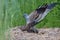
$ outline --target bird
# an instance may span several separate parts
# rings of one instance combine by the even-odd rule
[[[21,29],[23,30],[27,30],[25,31],[31,32],[38,33],[38,31],[35,27],[34,29],[34,26],[42,21],[47,15],[58,3],[53,3],[47,4],[47,3],[37,8],[29,14],[29,15],[25,13],[24,16],[26,20],[26,26]]]
[[[55,7],[57,3],[52,3],[50,4],[46,4],[39,7],[33,11],[28,15],[29,14],[24,14],[24,16],[26,20],[27,24],[28,24],[33,21],[36,20],[34,21],[38,22],[44,19],[47,14],[51,11],[51,9]]]

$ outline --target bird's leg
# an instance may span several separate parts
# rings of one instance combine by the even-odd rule
[[[27,29],[27,32],[32,33],[38,33],[38,31],[35,27],[31,27],[28,31]]]
[[[25,27],[29,28],[27,30],[27,32],[34,33],[38,33],[38,31],[34,26],[38,23],[34,21],[30,23]]]
[[[34,27],[36,24],[36,22],[34,21],[30,23],[25,25],[25,26],[19,28],[23,31],[25,31],[33,33],[38,33],[38,30],[35,28]]]

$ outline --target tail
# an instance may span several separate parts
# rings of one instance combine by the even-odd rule
[[[52,4],[48,4],[47,9],[52,9],[53,8],[58,4],[60,3],[50,3]]]
[[[36,20],[38,22],[44,19],[45,17],[51,10],[53,8],[58,4],[60,3],[51,3],[50,5],[49,3],[46,9],[42,15],[42,17],[41,18]]]

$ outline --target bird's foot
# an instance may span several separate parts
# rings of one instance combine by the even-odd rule
[[[27,32],[32,33],[38,33],[38,30],[35,28],[33,27],[28,30],[27,31]]]

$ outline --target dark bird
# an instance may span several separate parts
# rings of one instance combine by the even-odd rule
[[[38,32],[34,27],[35,25],[39,23],[39,22],[45,18],[45,17],[51,10],[53,8],[57,5],[55,4],[59,4],[57,3],[50,3],[52,4],[47,4],[43,5],[36,9],[28,15],[26,14],[24,14],[24,16],[26,20],[27,23],[25,27],[22,28],[22,30],[28,30],[26,31],[31,32],[38,33]]]

